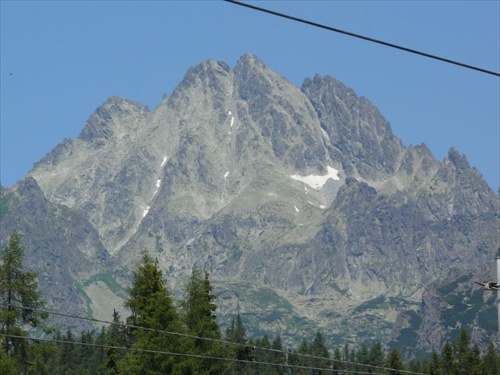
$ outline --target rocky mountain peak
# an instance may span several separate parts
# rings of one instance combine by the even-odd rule
[[[194,264],[209,272],[220,292],[231,296],[221,301],[223,314],[231,314],[236,306],[259,327],[306,327],[322,328],[333,336],[340,334],[339,327],[350,327],[342,335],[353,342],[360,335],[373,339],[374,332],[387,332],[396,319],[396,310],[403,305],[416,311],[423,288],[446,275],[451,266],[466,270],[480,267],[497,248],[498,199],[481,177],[454,148],[443,162],[436,160],[425,145],[405,148],[374,105],[332,77],[317,75],[304,81],[301,90],[251,54],[245,54],[232,70],[224,63],[208,60],[189,69],[179,86],[150,113],[144,105],[113,96],[95,111],[76,140],[65,140],[35,166],[28,177],[16,186],[19,192],[2,201],[2,227],[14,228],[17,222],[33,237],[27,246],[33,255],[49,257],[49,244],[38,252],[37,244],[57,243],[62,255],[54,255],[46,269],[65,269],[77,280],[71,292],[74,310],[82,300],[98,299],[103,289],[107,298],[114,294],[115,267],[134,268],[140,249],[147,249],[158,259],[177,292]],[[88,315],[101,313],[106,309],[97,304],[83,304]],[[96,259],[105,259],[97,272],[91,265]],[[37,199],[28,201],[17,198],[29,195]],[[79,248],[78,252],[63,252],[69,248]],[[17,221],[20,215],[30,219]]]
[[[44,194],[37,182],[33,177],[28,176],[22,180],[17,184],[17,193],[24,198],[29,199],[35,201],[45,201],[46,199]]]
[[[116,96],[111,96],[92,114],[78,137],[79,140],[85,141],[97,147],[99,147],[110,141],[120,138],[124,132],[134,131],[144,118],[148,115],[149,111],[148,107],[133,101]]]
[[[207,60],[193,67],[189,68],[180,84],[178,86],[174,91],[173,95],[179,96],[182,93],[191,88],[200,86],[201,85],[206,85],[211,88],[215,88],[221,76],[227,76],[230,71],[230,67],[223,62],[219,62],[212,60]]]
[[[465,155],[460,154],[458,150],[454,147],[451,147],[448,152],[448,158],[455,167],[458,168],[465,170],[470,168],[470,166]]]
[[[389,124],[370,101],[363,97],[358,97],[354,91],[329,76],[324,77],[317,75],[312,79],[306,79],[303,84],[302,90],[314,107],[317,112],[321,127],[326,133],[331,141],[330,156],[341,160],[346,174],[363,178],[370,181],[383,180],[394,174],[398,167],[400,155],[405,150],[399,139],[394,136]]]

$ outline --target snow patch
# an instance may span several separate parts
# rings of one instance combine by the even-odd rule
[[[150,207],[151,206],[147,206],[145,210],[143,212],[143,218],[148,214]]]
[[[227,179],[228,175],[229,175],[229,171],[224,174],[224,178]]]
[[[310,201],[308,201],[308,203],[315,207],[317,207],[321,209],[326,209],[326,206],[324,205],[318,205]]]
[[[168,158],[166,155],[163,159],[162,164],[161,162],[161,167],[163,167],[166,163]]]
[[[156,183],[156,187],[159,188],[161,184],[161,179],[158,179]]]
[[[295,204],[294,208],[295,207],[296,212],[299,212],[299,210]]]
[[[289,176],[293,179],[304,183],[316,190],[320,190],[329,179],[340,180],[338,173],[339,171],[327,165],[327,173],[325,176],[311,175],[305,176],[301,176],[297,174]]]

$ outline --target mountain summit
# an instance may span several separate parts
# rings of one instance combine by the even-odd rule
[[[233,69],[221,62],[207,61],[189,69],[180,84],[153,111],[138,103],[118,97],[111,97],[92,114],[77,139],[64,141],[37,163],[24,180],[2,192],[1,243],[4,247],[10,231],[17,229],[24,235],[30,266],[38,272],[50,307],[57,311],[64,308],[109,320],[113,308],[120,309],[128,279],[127,272],[134,267],[143,248],[159,259],[174,291],[179,291],[194,265],[210,273],[219,295],[218,305],[223,316],[240,311],[251,330],[278,332],[291,341],[306,329],[321,329],[339,343],[390,337],[397,341],[410,321],[407,317],[422,314],[427,288],[449,277],[451,269],[458,278],[490,264],[498,245],[499,202],[478,171],[470,167],[465,157],[452,147],[446,160],[437,161],[425,145],[406,148],[374,105],[334,78],[316,75],[297,88],[250,53],[241,57]],[[448,331],[426,336],[415,322],[413,329],[420,332],[419,348],[438,346],[447,338]],[[488,336],[487,329],[478,327],[478,341]],[[61,306],[61,291],[69,294],[65,306]],[[425,323],[440,326],[440,320]]]

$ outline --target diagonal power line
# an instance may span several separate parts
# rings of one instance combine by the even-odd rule
[[[231,0],[223,0],[223,1],[248,8],[265,13],[302,23],[342,34],[389,47],[425,57],[465,68],[500,77],[500,73],[488,70],[471,65],[424,52],[380,40],[332,27],[321,24],[304,19],[281,13],[239,1]]]
[[[317,360],[322,360],[347,366],[358,366],[363,368],[358,370],[349,370],[343,369],[344,372],[361,375],[368,374],[376,374],[383,375],[373,371],[389,371],[394,370],[388,367],[366,364],[350,361],[317,356],[308,354],[295,352],[291,353],[284,350],[260,347],[252,345],[232,342],[226,340],[197,336],[189,334],[150,328],[123,323],[119,323],[95,318],[90,318],[72,314],[64,313],[42,309],[30,308],[24,306],[13,304],[5,304],[8,306],[23,310],[35,311],[70,318],[117,326],[124,328],[129,328],[183,337],[193,338],[210,342],[215,342],[232,346],[236,346],[250,349],[254,351],[259,350],[283,354],[287,355],[292,354],[296,356]],[[157,351],[147,349],[129,348],[110,346],[110,348],[121,350],[127,350],[147,352],[180,356],[190,356],[184,353]],[[35,341],[59,342],[60,340],[35,338],[22,336],[10,335],[0,332],[0,336],[16,338],[22,338]],[[61,341],[68,344],[92,346],[107,348],[106,345],[65,341]],[[272,364],[287,367],[295,367],[299,368],[320,370],[320,368],[299,366],[298,365],[280,364]],[[238,361],[234,359],[211,357],[200,355],[196,355],[196,357],[229,361]],[[425,374],[404,370],[399,370],[400,374],[419,375]],[[242,360],[239,362],[268,365],[270,363]]]

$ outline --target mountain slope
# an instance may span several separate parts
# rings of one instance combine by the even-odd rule
[[[239,310],[255,327],[255,332],[279,329],[289,341],[302,334],[301,329],[323,328],[332,339],[352,341],[398,336],[401,310],[418,314],[427,286],[446,277],[453,266],[465,275],[489,263],[499,242],[499,202],[478,171],[470,167],[465,157],[452,148],[444,161],[436,161],[425,145],[406,148],[392,132],[389,124],[370,102],[331,77],[314,76],[298,88],[273,71],[252,54],[243,55],[233,69],[221,62],[207,61],[189,69],[179,86],[153,110],[123,98],[110,97],[90,118],[77,139],[64,141],[36,164],[23,183],[3,191],[2,225],[28,215],[41,220],[50,211],[67,210],[64,220],[75,214],[82,221],[71,229],[79,233],[92,233],[93,241],[76,246],[82,251],[71,253],[64,266],[70,270],[80,258],[91,260],[79,264],[85,271],[70,274],[81,287],[72,289],[76,296],[90,292],[95,300],[103,278],[115,291],[117,300],[123,296],[113,275],[115,269],[132,269],[144,247],[159,259],[177,294],[194,264],[210,273],[220,295],[220,312],[223,317]],[[48,211],[16,212],[18,191],[27,183],[39,185],[39,196]],[[59,224],[50,220],[40,226],[53,241],[70,247],[74,240],[67,234],[60,238],[55,231]],[[42,238],[23,227],[31,259]],[[106,260],[99,268],[87,254],[97,248]],[[87,314],[108,314],[107,309],[88,303]],[[120,276],[118,284],[126,285],[126,279]],[[75,309],[82,307],[82,300],[74,303]]]

